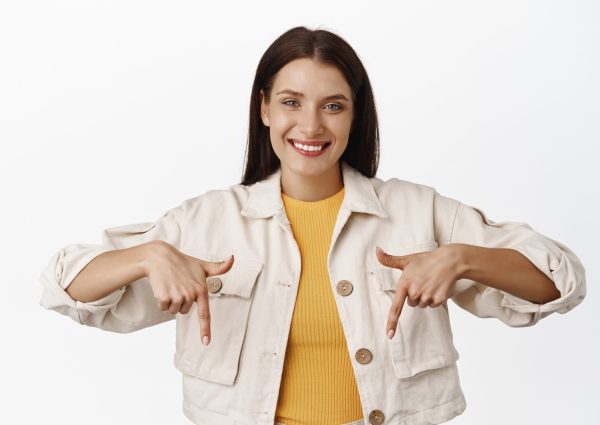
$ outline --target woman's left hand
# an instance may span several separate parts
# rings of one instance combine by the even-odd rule
[[[400,256],[395,256],[386,253],[377,246],[376,255],[381,264],[402,270],[402,275],[396,283],[396,291],[389,314],[386,332],[389,338],[393,337],[405,300],[411,307],[439,307],[451,296],[453,288],[461,273],[460,255],[456,246],[449,244],[430,251]]]

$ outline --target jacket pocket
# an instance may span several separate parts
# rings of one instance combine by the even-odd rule
[[[210,315],[211,340],[207,346],[202,344],[196,302],[188,313],[184,315],[178,314],[176,324],[176,351],[174,357],[174,365],[180,372],[210,381],[227,385],[233,385],[237,377],[253,294],[253,289],[263,266],[263,261],[235,256],[233,267],[224,274],[207,277],[207,283],[220,281],[220,289],[216,292],[208,292],[208,299]],[[212,261],[219,261],[224,259],[201,255],[198,257]]]
[[[460,356],[454,346],[448,311],[447,302],[438,307],[412,307],[405,302],[400,315],[395,335],[391,340],[385,337],[396,376],[401,379],[409,378],[426,371],[441,368],[455,363]],[[380,308],[378,309],[382,319],[382,328],[385,329],[392,303],[396,290],[396,284],[402,275],[402,270],[388,267],[378,264],[368,267],[370,278],[374,279]],[[439,246],[435,240],[391,251],[392,255],[402,255],[435,250]]]

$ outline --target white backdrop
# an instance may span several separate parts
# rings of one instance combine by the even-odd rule
[[[600,108],[600,6],[594,1],[442,1],[396,2],[306,1],[293,3],[274,1],[225,3],[143,1],[37,1],[2,2],[0,9],[0,148],[2,292],[0,370],[0,424],[191,424],[182,414],[180,376],[172,364],[175,332],[174,321],[123,336],[80,325],[39,305],[41,289],[37,279],[53,252],[72,242],[99,243],[102,228],[153,220],[188,197],[240,182],[246,138],[250,89],[259,57],[278,35],[297,24],[336,31],[355,48],[369,72],[379,111],[382,153],[378,178],[395,177],[434,186],[439,192],[483,209],[493,221],[522,221],[573,249],[587,269],[588,295],[581,305],[565,315],[553,314],[531,328],[511,328],[494,319],[479,319],[449,302],[467,410],[452,424],[600,424],[598,381],[600,302],[595,286],[600,274],[598,249]]]

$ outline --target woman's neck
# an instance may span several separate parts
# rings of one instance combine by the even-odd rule
[[[306,201],[318,201],[332,196],[339,192],[344,186],[339,163],[322,174],[313,176],[305,176],[292,172],[282,166],[281,179],[281,189],[283,193],[291,198]]]

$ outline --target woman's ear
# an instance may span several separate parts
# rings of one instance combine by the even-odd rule
[[[263,124],[267,127],[269,127],[268,106],[265,101],[264,94],[263,90],[261,89],[259,93],[260,104],[261,118],[263,122]]]

